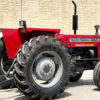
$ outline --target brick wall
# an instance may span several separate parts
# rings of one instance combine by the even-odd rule
[[[72,28],[72,22],[73,6],[71,2],[71,0],[22,0],[23,2],[23,7],[22,5],[23,11],[23,19],[27,21],[28,27],[32,27],[51,28],[58,28],[62,29],[62,33],[73,33]],[[75,0],[78,6],[79,22],[79,28],[78,33],[81,34],[93,34],[95,33],[94,26],[96,24],[100,24],[100,0]],[[10,28],[14,28],[18,27],[18,22],[21,18],[21,0],[0,0],[0,27],[4,28],[5,27]]]

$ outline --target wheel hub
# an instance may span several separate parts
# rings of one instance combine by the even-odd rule
[[[51,66],[47,65],[45,66],[44,66],[43,70],[46,74],[47,73],[51,70]]]
[[[37,60],[36,70],[36,74],[38,77],[38,78],[43,80],[46,81],[52,78],[54,74],[55,70],[55,63],[54,62],[51,58],[47,57],[43,57],[45,58],[41,58],[38,62]]]

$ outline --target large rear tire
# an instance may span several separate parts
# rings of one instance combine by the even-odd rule
[[[12,65],[12,61],[8,59],[5,47],[3,39],[4,38],[0,39],[0,75],[5,75],[11,66]],[[6,84],[4,84],[0,87],[3,88],[5,89],[14,87],[14,82],[10,81],[12,82],[7,82],[9,83],[6,82]],[[13,78],[11,74],[9,77],[9,78]],[[5,77],[4,81],[6,81],[6,79]]]
[[[93,77],[94,82],[96,86],[100,89],[100,61],[99,61],[96,66],[94,70]]]
[[[38,99],[41,100],[47,99],[51,100],[64,91],[67,85],[68,85],[69,75],[69,70],[67,56],[66,49],[61,42],[54,38],[49,36],[39,36],[39,37],[31,39],[30,41],[25,43],[19,51],[15,59],[14,64],[14,78],[16,85],[19,89],[22,92],[26,95],[36,100]]]

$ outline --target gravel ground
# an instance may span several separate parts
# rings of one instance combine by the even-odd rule
[[[100,92],[96,87],[93,82],[93,71],[85,71],[82,77],[78,82],[70,83],[71,84],[67,87],[66,88],[65,92],[59,96],[59,98],[55,100],[100,100]],[[0,90],[0,100],[28,100],[25,96],[20,93],[15,87],[14,89]]]

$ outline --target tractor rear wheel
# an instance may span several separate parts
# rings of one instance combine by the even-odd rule
[[[93,77],[94,82],[96,86],[100,89],[100,61],[99,61],[96,66],[94,70]]]
[[[0,75],[5,75],[11,66],[12,64],[12,60],[10,60],[8,59],[5,47],[3,40],[4,39],[0,39]],[[9,81],[8,83],[6,82],[5,86],[4,84],[0,87],[3,88],[10,88],[14,87],[14,82],[11,81],[11,84]],[[9,78],[12,78],[12,75],[10,75]],[[6,78],[3,80],[6,81]],[[1,80],[0,82],[2,82]]]
[[[23,45],[21,50],[19,50],[14,62],[14,78],[16,86],[20,89],[19,90],[29,97],[34,99],[37,100],[37,99],[42,100],[47,99],[51,100],[64,91],[67,85],[68,85],[69,75],[69,70],[67,56],[66,49],[61,42],[54,38],[49,36],[40,36],[36,38],[32,38],[29,42],[27,42]]]

